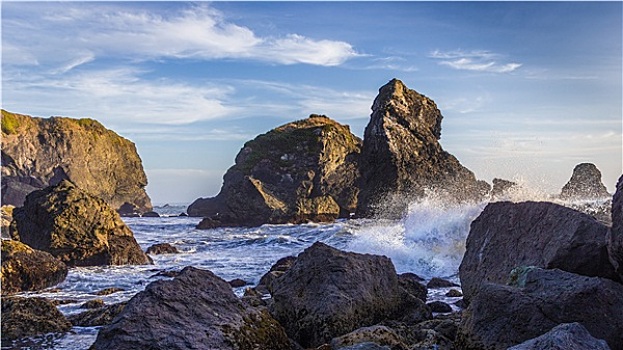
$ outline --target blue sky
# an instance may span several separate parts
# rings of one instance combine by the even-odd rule
[[[401,79],[411,88],[435,100],[443,115],[441,144],[481,179],[503,178],[520,181],[547,192],[559,192],[578,162],[594,162],[602,172],[604,182],[611,192],[622,171],[622,2],[153,2],[2,2],[2,108],[14,112],[46,117],[56,115],[93,118],[136,143],[149,180],[148,192],[155,203],[190,203],[193,199],[217,194],[223,175],[246,140],[287,122],[307,117],[311,113],[325,114],[350,126],[353,133],[362,136],[377,89],[393,78]]]

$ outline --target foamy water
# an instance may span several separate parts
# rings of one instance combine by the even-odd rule
[[[69,315],[85,311],[79,307],[88,300],[101,299],[107,304],[128,300],[150,283],[163,277],[156,275],[164,271],[178,271],[189,265],[210,270],[225,280],[239,278],[255,285],[277,260],[288,255],[297,255],[318,240],[341,250],[384,255],[392,260],[398,273],[412,272],[426,279],[441,277],[458,282],[458,270],[464,251],[470,224],[485,207],[485,203],[458,206],[448,204],[438,200],[426,200],[410,205],[407,215],[401,220],[395,221],[371,220],[348,220],[327,224],[281,225],[266,225],[256,228],[224,228],[209,230],[195,230],[200,218],[179,217],[175,216],[156,218],[124,218],[143,250],[156,243],[169,243],[177,248],[181,254],[153,255],[154,265],[138,266],[111,266],[71,268],[66,280],[50,292],[24,294],[35,295],[57,300],[72,301],[58,307],[64,314]],[[2,349],[87,349],[94,341],[97,334],[97,327],[74,327],[71,333],[59,338],[49,337],[31,343],[3,344]],[[174,215],[183,212],[184,207],[155,208],[163,214]],[[96,296],[95,292],[113,287],[125,290],[105,296]],[[594,207],[607,205],[605,200],[575,204]],[[429,292],[429,298],[441,300],[446,290]],[[526,199],[525,195],[513,194],[515,201]],[[240,296],[244,288],[234,290]]]

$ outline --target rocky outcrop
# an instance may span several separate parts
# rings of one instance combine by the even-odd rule
[[[132,142],[107,129],[95,120],[54,117],[45,119],[12,113],[2,110],[2,138],[1,145],[2,179],[1,183],[2,203],[21,206],[27,194],[35,190],[58,184],[61,180],[68,179],[91,194],[103,199],[115,209],[127,202],[138,207],[142,211],[150,211],[152,206],[150,200],[145,191],[147,179],[142,167],[142,163]]]
[[[495,200],[498,199],[503,198],[509,195],[509,192],[518,187],[517,183],[510,181],[498,178],[494,178],[492,181],[491,198]]]
[[[618,181],[612,203],[611,212],[612,225],[610,233],[608,249],[611,263],[613,264],[622,281],[623,281],[623,176],[621,176]]]
[[[71,330],[71,324],[56,308],[51,302],[46,299],[38,297],[27,298],[17,297],[11,297],[9,298],[2,298],[1,313],[2,317],[1,328],[1,334],[2,340],[13,340],[26,337],[49,333],[62,333]]]
[[[121,219],[118,213],[102,200],[82,190],[67,180],[63,180],[57,185],[33,192],[28,195],[23,207],[15,209],[12,234],[17,239],[33,248],[48,252],[67,264],[71,266],[145,264],[150,263],[149,259],[143,252],[134,237],[132,232]]]
[[[305,348],[314,347],[330,342],[334,338],[348,333],[362,327],[372,326],[385,319],[407,319],[412,323],[432,318],[430,311],[420,299],[406,291],[401,285],[392,263],[387,257],[374,255],[343,252],[321,243],[317,242],[300,254],[292,266],[281,276],[272,281],[271,287],[272,301],[270,309],[272,314],[284,327],[288,335]]]
[[[12,217],[13,210],[15,207],[11,205],[3,205],[0,209],[0,224],[1,238],[10,238],[9,229],[11,223],[13,218]]]
[[[104,306],[68,316],[68,320],[73,326],[90,327],[102,326],[110,324],[115,317],[122,312],[127,304],[127,302],[118,303]]]
[[[209,271],[186,267],[175,279],[167,281],[163,280],[151,283],[144,290],[133,297],[111,324],[101,329],[91,349],[95,350],[102,349],[165,349],[169,350],[186,349],[226,349],[247,350],[258,349],[291,350],[290,343],[282,328],[268,313],[264,308],[250,306],[237,298],[227,283]]]
[[[580,323],[575,322],[558,325],[548,332],[536,338],[524,342],[518,345],[509,348],[508,350],[584,350],[588,349],[595,350],[610,350],[610,348],[604,340],[594,338]]]
[[[394,217],[401,216],[409,202],[418,197],[422,197],[430,193],[446,196],[453,200],[462,201],[480,198],[484,184],[478,183],[473,173],[459,163],[455,157],[443,150],[440,144],[442,116],[435,103],[427,97],[407,88],[400,80],[394,79],[381,88],[373,104],[371,118],[365,130],[361,161],[361,188],[358,200],[357,213],[361,216],[381,215]]]
[[[162,254],[177,254],[181,252],[175,247],[168,243],[158,243],[160,244],[155,244],[149,247],[146,251],[147,254],[157,255]]]
[[[36,291],[50,287],[62,282],[67,276],[68,270],[65,264],[50,254],[46,252],[35,250],[24,244],[18,241],[2,239],[1,256],[2,264],[0,276],[1,276],[2,295],[26,291]]]
[[[561,198],[571,200],[580,199],[595,199],[608,198],[611,196],[602,182],[602,177],[601,173],[595,165],[591,163],[581,163],[576,166],[570,179],[563,187],[561,193]]]
[[[587,215],[556,204],[543,202],[525,202],[521,203],[497,202],[488,204],[479,217],[472,222],[466,244],[466,250],[459,269],[461,284],[466,301],[473,297],[481,284],[487,282],[506,284],[510,271],[518,266],[536,266],[549,269],[556,268],[586,276],[599,276],[615,280],[619,279],[608,257],[607,238],[608,228]]]
[[[346,217],[355,210],[358,191],[356,184],[358,177],[358,159],[362,141],[351,133],[348,126],[341,125],[325,116],[311,115],[309,118],[283,125],[246,143],[237,156],[235,164],[226,172],[220,193],[215,198],[199,199],[189,206],[188,214],[192,216],[205,216],[209,219],[199,227],[206,228],[222,226],[253,226],[269,223],[297,223],[309,221],[331,221],[338,217]]]
[[[455,344],[458,349],[505,349],[541,335],[562,323],[578,322],[588,330],[593,337],[605,340],[612,349],[623,349],[623,285],[604,278],[582,276],[556,269],[552,270],[545,270],[538,268],[517,268],[510,277],[511,285],[488,283],[483,284],[472,299],[468,309],[463,312],[463,319],[459,328]]]

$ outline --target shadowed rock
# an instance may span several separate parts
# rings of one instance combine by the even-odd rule
[[[11,297],[2,299],[2,309],[1,336],[3,340],[13,340],[26,337],[49,333],[62,333],[70,330],[71,324],[67,320],[56,308],[51,302],[43,298],[35,297],[29,298]]]
[[[15,238],[36,249],[46,251],[71,266],[147,264],[151,261],[143,252],[134,238],[132,231],[128,228],[117,213],[101,199],[93,196],[66,180],[62,180],[58,185],[33,192],[28,195],[23,207],[15,209],[12,234]]]
[[[612,349],[623,349],[623,285],[604,278],[582,276],[559,270],[545,270],[533,267],[516,269],[511,276],[511,285],[488,283],[481,285],[471,300],[469,307],[463,313],[463,319],[458,332],[455,345],[460,349],[504,349],[542,335],[561,323],[578,322],[588,330],[593,337],[605,340]]]
[[[548,332],[536,338],[524,342],[518,345],[509,348],[508,350],[595,350],[610,350],[610,348],[604,340],[594,338],[580,323],[575,322],[558,325]]]
[[[621,176],[618,181],[615,194],[613,198],[611,211],[612,225],[610,233],[608,248],[610,259],[622,281],[623,281],[623,176]]]
[[[362,327],[371,326],[385,319],[400,319],[405,318],[414,323],[431,318],[431,313],[421,300],[403,288],[390,260],[383,256],[343,252],[321,243],[317,242],[300,254],[292,266],[280,277],[272,281],[272,298],[271,313],[284,327],[290,337],[304,347],[315,347],[328,342],[332,339]]]
[[[161,280],[152,283],[132,298],[111,324],[101,329],[91,349],[95,350],[104,349],[153,349],[171,350],[186,349],[200,349],[247,350],[258,349],[291,350],[290,343],[282,328],[268,313],[266,309],[248,305],[234,295],[229,284],[209,271],[186,266],[175,279],[168,281]]]
[[[522,203],[498,202],[488,204],[481,214],[472,222],[466,244],[466,250],[459,269],[459,275],[463,292],[467,302],[473,296],[480,284],[487,282],[506,283],[511,270],[518,266],[536,266],[544,268],[556,268],[588,276],[597,276],[619,280],[608,258],[607,243],[608,228],[587,215],[556,204],[544,202],[526,202]]]

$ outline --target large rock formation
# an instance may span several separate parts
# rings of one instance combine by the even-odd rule
[[[11,233],[13,237],[34,248],[48,252],[67,264],[73,266],[143,264],[151,262],[143,252],[134,237],[132,232],[121,219],[118,213],[102,200],[83,191],[67,180],[63,180],[57,185],[33,192],[28,195],[23,207],[15,209]]]
[[[394,217],[401,216],[408,203],[417,197],[425,196],[429,191],[460,201],[481,198],[484,183],[478,183],[473,173],[461,165],[455,157],[444,151],[438,141],[441,135],[441,126],[442,116],[435,103],[430,99],[408,88],[399,80],[394,79],[381,88],[373,104],[371,118],[365,130],[363,147],[361,157],[361,188],[357,210],[358,215],[369,216],[377,214]]]
[[[459,269],[459,275],[465,299],[469,300],[475,294],[480,284],[487,282],[506,283],[511,270],[518,266],[536,266],[544,268],[556,268],[587,276],[599,276],[619,280],[609,259],[607,248],[608,228],[587,215],[556,204],[544,202],[525,202],[521,203],[497,202],[488,204],[481,214],[472,222],[466,244],[466,250]]]
[[[18,241],[2,239],[1,254],[2,265],[0,274],[1,278],[2,294],[15,293],[25,291],[34,291],[44,289],[55,285],[62,282],[68,274],[68,270],[65,264],[50,254],[46,252],[35,250],[24,244]]]
[[[611,196],[602,182],[602,177],[601,173],[595,165],[591,163],[582,163],[575,166],[572,176],[562,189],[561,194],[561,199],[597,199],[608,198]]]
[[[611,349],[623,349],[623,285],[604,278],[582,276],[560,270],[546,270],[533,268],[517,268],[510,277],[511,285],[488,283],[481,285],[469,306],[463,313],[463,319],[459,328],[455,344],[457,349],[504,349],[542,335],[561,323],[578,322],[588,330],[593,337],[606,340]]]
[[[192,216],[204,216],[210,218],[205,224],[205,228],[222,225],[253,226],[268,223],[277,223],[332,220],[340,216],[345,217],[355,210],[358,191],[356,184],[358,177],[358,158],[362,141],[351,133],[348,126],[342,125],[324,116],[312,115],[309,118],[283,125],[246,143],[236,158],[236,163],[226,172],[220,193],[215,198],[199,199],[189,206],[188,214]]]
[[[145,191],[147,180],[134,144],[128,140],[107,129],[95,120],[54,117],[46,119],[12,113],[2,110],[2,139],[1,143],[2,181],[2,204],[22,205],[28,193],[58,183],[64,179],[68,179],[91,194],[103,199],[116,210],[127,202],[142,211],[151,211],[151,202]]]
[[[281,276],[272,281],[271,288],[272,299],[271,313],[284,327],[289,336],[305,348],[314,347],[330,342],[334,337],[343,335],[362,327],[371,326],[383,320],[407,318],[412,324],[432,318],[430,311],[419,298],[409,293],[402,285],[389,258],[382,256],[343,252],[321,243],[317,242],[300,254],[292,266]]]
[[[128,349],[165,349],[169,350],[196,349],[250,350],[257,349],[291,350],[291,345],[282,327],[270,316],[265,308],[251,306],[246,304],[235,295],[227,283],[209,271],[186,267],[181,272],[179,276],[169,281],[162,280],[151,283],[144,290],[133,297],[111,324],[101,329],[91,349]]]

